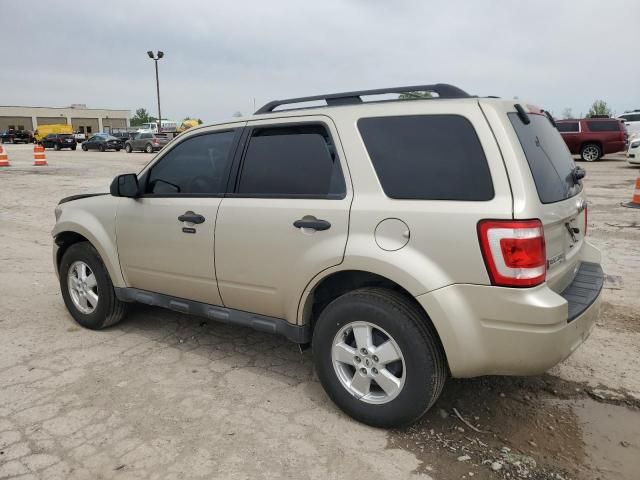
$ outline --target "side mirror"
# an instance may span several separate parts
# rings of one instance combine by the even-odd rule
[[[139,188],[138,179],[136,174],[131,173],[117,176],[110,185],[110,192],[112,196],[120,197],[137,198],[139,195]]]

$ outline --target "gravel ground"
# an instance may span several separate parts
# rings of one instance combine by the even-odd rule
[[[634,181],[640,170],[615,157],[586,166],[589,201],[589,237],[603,252],[603,266],[608,275],[601,318],[591,337],[572,357],[542,377],[488,378],[449,381],[442,398],[420,423],[408,429],[388,432],[363,426],[344,416],[330,403],[313,374],[310,355],[283,339],[139,305],[122,324],[98,333],[79,328],[65,311],[52,265],[50,231],[54,222],[53,209],[59,198],[76,193],[106,191],[114,174],[138,170],[153,157],[142,153],[47,151],[48,167],[33,167],[30,146],[8,145],[11,167],[0,170],[0,441],[0,478],[232,478],[317,478],[322,479],[455,478],[612,479],[637,480],[640,461],[640,211],[618,206],[631,198]]]

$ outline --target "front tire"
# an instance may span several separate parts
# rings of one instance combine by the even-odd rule
[[[83,144],[81,146],[82,150],[86,152],[87,150],[88,152],[88,148],[87,145]]]
[[[313,335],[313,352],[314,364],[319,378],[327,394],[342,410],[355,419],[371,426],[389,428],[404,426],[415,422],[430,408],[440,395],[448,374],[446,359],[435,330],[422,310],[409,299],[395,291],[379,288],[362,288],[343,295],[332,302],[323,310],[316,324]]]
[[[59,144],[55,144],[54,146],[54,150],[56,151],[60,151],[61,149],[60,145]]]
[[[132,148],[130,144],[126,144],[128,145],[125,145],[125,149],[126,153],[130,153],[132,152]]]
[[[589,162],[598,161],[602,156],[602,151],[599,145],[595,144],[585,144],[581,149],[580,153],[582,160]]]
[[[114,288],[108,273],[99,255],[89,242],[80,242],[70,246],[63,256],[60,264],[59,273],[60,287],[65,304],[72,317],[83,327],[96,330],[108,327],[119,322],[125,316],[127,304],[117,299]]]
[[[106,150],[104,145],[100,145],[99,147],[99,151],[101,152],[105,152]]]

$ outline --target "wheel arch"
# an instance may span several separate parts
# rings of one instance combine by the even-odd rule
[[[54,259],[56,271],[58,271],[62,257],[71,245],[80,242],[87,241],[95,248],[109,274],[112,282],[115,287],[125,287],[126,285],[120,268],[115,245],[110,239],[110,237],[103,227],[94,219],[90,224],[91,229],[84,226],[73,222],[65,222],[56,225],[53,234],[55,246],[54,247]]]
[[[399,293],[424,314],[425,321],[429,323],[437,335],[437,341],[445,354],[445,359],[447,350],[443,344],[441,335],[429,314],[410,291],[398,282],[386,276],[364,270],[350,269],[328,272],[323,276],[315,278],[313,284],[309,286],[300,302],[298,323],[304,325],[310,325],[310,331],[312,335],[315,323],[322,311],[329,303],[345,293],[361,288],[374,286],[388,289]]]

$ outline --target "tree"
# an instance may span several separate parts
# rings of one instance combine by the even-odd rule
[[[142,108],[138,108],[135,113],[135,115],[131,118],[130,122],[131,126],[138,126],[148,122],[152,121],[150,116],[146,109]]]
[[[604,115],[609,117],[612,116],[612,112],[605,101],[601,100],[597,100],[593,102],[593,103],[586,117],[593,117],[597,115],[600,116]]]
[[[562,111],[562,118],[565,119],[570,119],[574,118],[573,116],[572,109],[568,107]]]
[[[431,92],[427,91],[417,91],[413,92],[409,92],[401,93],[398,98],[404,100],[411,99],[428,98],[432,98],[433,96]]]

